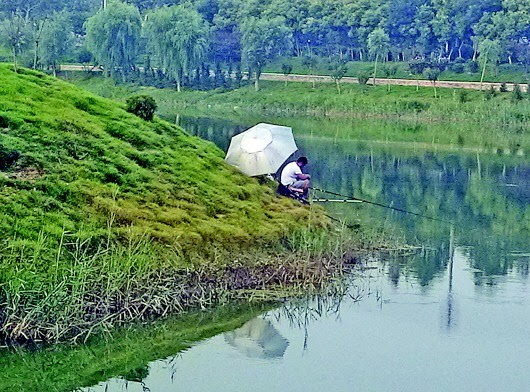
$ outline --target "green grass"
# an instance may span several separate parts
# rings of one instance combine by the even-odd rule
[[[62,81],[26,69],[16,75],[9,65],[0,65],[0,145],[7,151],[18,150],[22,156],[16,165],[0,173],[0,314],[1,334],[23,340],[40,339],[49,335],[56,339],[77,333],[102,321],[107,313],[116,313],[123,320],[118,304],[137,295],[149,297],[145,292],[154,288],[161,277],[170,278],[176,271],[221,267],[249,249],[276,247],[292,232],[306,227],[312,211],[275,196],[273,190],[241,174],[224,163],[222,151],[210,143],[188,135],[180,128],[161,120],[146,122],[126,112],[121,104],[98,97]],[[317,213],[313,226],[322,225],[322,216]],[[81,324],[74,324],[71,317],[83,319]],[[114,303],[102,305],[103,297]]]
[[[312,74],[323,75],[331,75],[332,71],[330,70],[329,61],[324,58],[317,58],[315,67],[312,70],[303,64],[303,58],[295,57],[293,58],[281,58],[270,64],[265,67],[264,72],[282,73],[282,64],[290,64],[293,68],[292,73],[304,75]],[[526,83],[530,82],[530,71],[521,65],[513,64],[503,64],[496,67],[490,65],[487,69],[484,80],[488,82],[505,82]],[[466,82],[471,81],[480,81],[481,72],[472,73],[466,70],[464,73],[457,73],[448,69],[441,73],[439,80],[462,81]],[[347,63],[347,71],[346,76],[355,77],[364,73],[371,75],[373,74],[374,62],[351,61]],[[412,75],[409,70],[407,62],[392,62],[391,64],[397,66],[397,72],[394,78],[409,79],[416,79],[417,75]],[[378,75],[379,78],[385,78],[384,74],[380,68]],[[419,75],[419,79],[425,79],[423,75]]]
[[[389,92],[387,86],[365,87],[357,85],[344,85],[342,94],[338,94],[334,86],[330,84],[319,84],[314,90],[310,84],[300,83],[262,82],[262,90],[256,93],[250,85],[231,91],[186,91],[179,94],[172,90],[140,87],[132,85],[115,85],[112,81],[101,78],[76,78],[73,82],[98,94],[121,101],[133,94],[141,92],[153,96],[159,104],[159,114],[167,118],[174,118],[177,113],[199,113],[207,116],[229,118],[233,116],[245,116],[260,121],[282,116],[296,131],[334,138],[423,143],[486,148],[506,148],[514,150],[530,148],[530,134],[528,125],[530,117],[530,95],[526,93],[523,101],[513,102],[511,93],[502,93],[487,101],[484,92],[464,90],[438,89],[438,98],[434,98],[433,89],[404,86],[393,86]]]

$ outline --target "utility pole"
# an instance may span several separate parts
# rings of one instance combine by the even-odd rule
[[[103,9],[105,10],[107,7],[107,1],[109,0],[103,0]]]

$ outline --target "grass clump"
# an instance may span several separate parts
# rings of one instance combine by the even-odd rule
[[[323,226],[326,222],[319,213],[275,197],[274,191],[241,174],[224,163],[222,152],[212,144],[190,136],[178,127],[156,118],[148,122],[126,112],[124,105],[97,97],[71,85],[37,72],[23,69],[17,75],[9,65],[0,65],[0,117],[6,126],[0,132],[0,143],[6,151],[19,151],[20,158],[0,172],[0,338],[18,341],[74,338],[111,321],[121,322],[166,314],[192,304],[201,305],[209,290],[196,292],[185,278],[175,278],[184,271],[205,271],[209,269],[220,271],[235,254],[243,255],[256,246],[268,250],[286,238],[288,233],[305,226],[310,215],[314,215],[313,226]],[[152,300],[167,286],[172,289],[161,305]],[[182,297],[182,301],[170,301],[177,293]]]

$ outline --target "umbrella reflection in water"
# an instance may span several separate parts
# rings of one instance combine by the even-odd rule
[[[249,358],[272,359],[282,358],[289,344],[288,340],[281,336],[271,322],[260,318],[256,318],[245,323],[242,327],[230,332],[224,334],[225,341]]]

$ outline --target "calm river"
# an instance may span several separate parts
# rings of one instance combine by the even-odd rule
[[[407,256],[376,258],[366,264],[368,268],[354,276],[348,293],[344,297],[301,300],[250,318],[241,328],[216,334],[187,348],[145,364],[132,375],[94,369],[92,379],[82,391],[156,391],[250,391],[254,392],[289,391],[530,391],[530,285],[529,278],[530,246],[530,163],[527,156],[488,152],[466,152],[455,150],[422,149],[417,146],[342,140],[337,137],[322,137],[320,122],[311,129],[310,119],[306,129],[295,128],[295,135],[301,153],[311,158],[309,170],[318,186],[340,193],[368,199],[454,222],[454,226],[411,216],[367,205],[326,205],[331,213],[347,222],[359,222],[377,232],[405,238],[408,242],[424,246],[424,250]],[[214,142],[226,150],[231,136],[262,120],[288,125],[301,124],[292,119],[249,119],[221,120],[180,116],[178,121],[188,131]],[[157,343],[146,338],[145,346]]]

